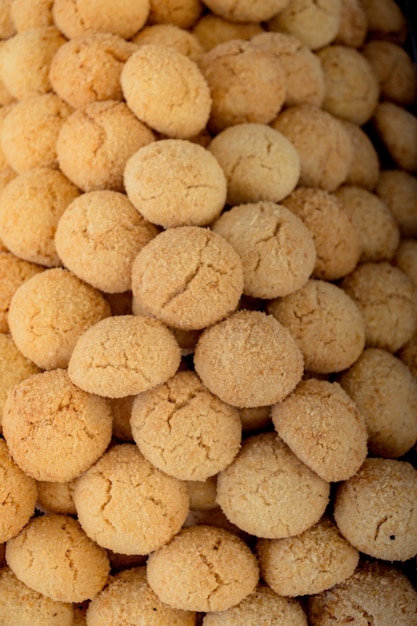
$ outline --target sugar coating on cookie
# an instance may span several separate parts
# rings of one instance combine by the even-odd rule
[[[242,123],[227,128],[216,135],[209,145],[209,149],[219,162],[226,176],[227,182],[227,203],[231,205],[257,202],[261,200],[279,202],[294,189],[299,180],[300,172],[300,161],[299,156],[292,142],[281,133],[267,125],[252,123]]]
[[[365,325],[366,345],[372,347],[382,348],[394,353],[398,350],[411,338],[417,327],[417,294],[415,286],[405,273],[387,262],[368,262],[361,264],[349,275],[342,280],[341,286],[348,296],[355,302],[361,313]]]
[[[222,212],[226,199],[226,177],[219,163],[210,151],[196,143],[181,139],[161,139],[138,149],[127,161],[124,171],[124,185],[129,199],[139,212],[148,220],[165,228],[189,225],[202,226],[210,224]]]
[[[68,369],[71,380],[82,389],[103,396],[114,398],[137,394],[163,383],[175,374],[180,363],[181,353],[179,346],[171,330],[161,321],[142,316],[128,315],[121,315],[105,318],[93,325],[80,336],[69,361]]]
[[[328,589],[350,577],[357,567],[359,560],[359,552],[340,533],[335,522],[325,515],[320,521],[302,533],[292,537],[277,539],[258,539],[256,549],[262,577],[275,593],[287,597],[303,596],[316,594]]]
[[[399,226],[402,237],[417,237],[417,180],[412,174],[400,169],[385,169],[381,171],[375,190],[378,196],[387,204],[395,218]]]
[[[37,499],[37,488],[36,481],[25,473],[15,462],[12,457],[4,439],[0,439],[0,471],[2,476],[2,480],[0,490],[0,541],[2,544],[18,534],[29,521],[35,511],[35,507]]]
[[[207,51],[221,43],[235,39],[240,39],[245,41],[250,39],[256,35],[264,32],[262,25],[256,22],[234,22],[213,13],[208,13],[201,16],[191,31],[197,38],[205,51]]]
[[[272,128],[283,134],[293,145],[299,157],[300,163],[300,170],[299,184],[308,187],[318,187],[329,191],[333,191],[346,180],[353,155],[352,143],[340,120],[324,110],[314,105],[303,104],[285,108],[271,124]]]
[[[80,190],[59,170],[45,167],[31,169],[19,175],[10,182],[1,194],[0,207],[0,236],[10,251],[20,258],[32,263],[48,267],[61,266],[62,262],[56,250],[54,239],[55,232],[60,218],[69,204],[80,195]]]
[[[265,201],[256,203],[249,203],[236,206],[225,212],[212,224],[212,230],[225,238],[238,253],[242,261],[244,280],[243,294],[250,296],[267,299],[283,296],[295,291],[305,283],[313,272],[316,260],[316,249],[311,232],[299,217],[280,204]]]
[[[196,63],[173,48],[155,44],[142,45],[126,62],[121,73],[121,83],[124,96],[129,107],[139,119],[152,129],[171,137],[187,139],[196,135],[204,129],[208,120],[211,106],[210,90],[204,77]]]
[[[272,316],[258,311],[242,310],[231,315],[226,319],[204,330],[198,341],[194,355],[195,370],[209,390],[227,403],[241,408],[271,405],[281,400],[295,388],[303,373],[303,360],[301,352],[290,332]]]
[[[184,522],[189,510],[189,498],[187,488],[185,483],[160,471],[145,459],[135,444],[126,443],[113,446],[86,472],[78,479],[73,496],[79,522],[89,537],[102,546],[122,554],[144,555],[158,549],[169,541],[178,533]]]
[[[292,393],[281,402],[273,406],[271,410],[272,421],[278,434],[298,457],[324,480],[331,482],[337,482],[350,478],[361,466],[367,455],[367,442],[368,436],[366,422],[355,402],[338,383],[311,378],[300,382]]]
[[[327,373],[341,371],[354,363],[361,353],[365,345],[365,326],[360,309],[352,298],[339,287],[332,283],[316,279],[310,279],[301,289],[280,299],[273,300],[268,303],[267,310],[272,315],[290,332],[303,354],[306,370],[315,373]]]
[[[318,188],[299,187],[282,201],[283,205],[301,219],[312,235],[316,251],[316,260],[312,273],[313,277],[332,281],[340,278],[352,271],[356,266],[359,260],[360,252],[359,234],[346,213],[331,193]]]
[[[380,173],[380,164],[378,154],[371,140],[362,128],[356,124],[347,120],[341,120],[343,126],[347,132],[351,140],[353,152],[353,155],[345,183],[360,186],[370,191],[374,190],[378,181]]]
[[[86,284],[68,270],[60,268],[52,268],[36,274],[22,284],[15,292],[10,303],[8,318],[10,331],[17,346],[24,356],[31,360],[41,369],[53,369],[57,367],[67,367],[70,356],[79,337],[88,328],[100,320],[110,315],[110,307],[103,295],[91,286]]]
[[[94,597],[106,584],[109,572],[109,560],[105,551],[86,535],[78,522],[70,516],[52,514],[32,518],[17,536],[6,543],[6,562],[18,579],[32,589],[56,601],[71,603],[78,603]]]
[[[98,189],[109,189],[122,192],[124,190],[123,179],[123,173],[127,161],[137,150],[155,140],[154,133],[133,114],[124,102],[112,100],[93,102],[73,112],[64,123],[57,138],[56,149],[60,169],[74,184],[84,191],[90,191]]]
[[[15,292],[21,284],[34,275],[43,271],[43,267],[33,263],[24,260],[17,257],[6,249],[0,252],[0,280],[1,284],[0,299],[0,333],[6,333],[9,331],[8,314],[10,302]]]
[[[49,78],[55,93],[74,108],[80,108],[94,101],[117,100],[122,100],[123,96],[120,81],[120,77],[123,66],[127,59],[137,50],[137,46],[117,35],[109,33],[100,33],[66,41],[57,51],[52,59],[49,74]]]
[[[341,5],[341,12],[339,28],[338,32],[333,42],[334,43],[352,47],[358,49],[362,47],[366,39],[368,23],[366,12],[362,4],[361,0],[342,0]]]
[[[69,204],[59,220],[55,236],[55,244],[60,258],[67,268],[80,278],[94,287],[106,293],[121,293],[129,290],[131,286],[131,268],[137,254],[159,231],[141,216],[124,194],[110,190],[98,190],[85,193]]]
[[[133,263],[132,272],[132,291],[134,296],[142,305],[147,312],[171,326],[187,330],[200,329],[215,323],[236,309],[243,289],[243,276],[242,265],[239,255],[224,238],[208,229],[196,226],[183,226],[165,230],[159,234],[139,252]]]
[[[243,530],[257,537],[276,539],[296,535],[306,530],[320,519],[326,508],[329,499],[330,485],[304,464],[288,447],[276,433],[267,432],[249,437],[244,441],[237,457],[225,470],[219,473],[217,483],[217,501],[229,520]]]
[[[89,604],[87,612],[88,626],[98,626],[104,623],[109,624],[124,621],[129,624],[145,620],[149,626],[162,626],[167,623],[173,626],[195,626],[196,614],[191,611],[183,611],[172,608],[161,602],[149,586],[146,579],[146,567],[134,567],[120,572],[111,577],[107,585]]]
[[[63,482],[37,481],[37,488],[38,494],[36,506],[37,509],[44,513],[54,513],[70,515],[76,515],[76,510],[73,497],[76,481]]]
[[[53,26],[53,21],[52,12],[53,0],[33,0],[29,6],[25,0],[13,0],[10,9],[10,15],[17,32],[23,32],[23,31],[44,26]]]
[[[164,45],[172,47],[192,60],[197,63],[199,62],[204,53],[204,48],[195,34],[174,24],[153,24],[155,25],[146,26],[137,33],[132,39],[132,43],[139,45],[151,44]]]
[[[192,611],[223,611],[237,604],[254,591],[259,579],[259,571],[255,556],[244,542],[235,535],[223,529],[204,525],[200,525],[182,529],[171,542],[151,554],[147,562],[147,582],[162,602],[174,608]]]
[[[3,433],[14,460],[28,475],[42,481],[66,482],[74,479],[91,466],[105,451],[110,441],[112,432],[112,417],[110,405],[106,399],[88,393],[75,386],[71,381],[66,370],[60,368],[49,371],[41,372],[25,379],[11,389],[6,400],[3,413]]]
[[[417,555],[417,471],[409,462],[392,459],[368,457],[358,472],[347,481],[338,486],[334,500],[334,517],[340,532],[353,546],[363,553],[372,557],[389,561],[405,561]]]
[[[376,108],[372,121],[376,131],[380,139],[388,151],[396,165],[400,168],[410,172],[417,172],[417,144],[415,140],[417,133],[417,118],[410,111],[403,107],[392,102],[386,101],[381,101]]]
[[[238,452],[241,440],[241,425],[238,410],[224,403],[210,392],[201,382],[196,374],[190,371],[181,371],[164,384],[136,396],[132,406],[131,423],[133,437],[143,455],[154,465],[166,473],[182,480],[204,480],[224,469],[231,463]]]

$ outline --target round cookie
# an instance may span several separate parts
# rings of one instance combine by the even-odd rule
[[[342,0],[341,5],[341,13],[339,29],[333,43],[352,47],[358,49],[362,47],[366,39],[368,23],[367,16],[362,4],[361,0]]]
[[[338,482],[350,478],[361,466],[367,455],[367,442],[368,436],[366,422],[362,414],[362,405],[357,405],[338,383],[311,378],[300,382],[292,393],[281,402],[273,406],[271,411],[272,421],[277,432],[298,458],[314,471],[324,480],[330,482]],[[417,440],[417,420],[415,420],[415,437]]]
[[[342,374],[339,382],[356,404],[365,421],[368,434],[368,448],[372,455],[388,458],[398,458],[407,453],[417,443],[417,381],[409,369],[401,360],[385,350],[374,348],[367,348],[350,368]]]
[[[393,266],[387,262],[369,262],[361,264],[349,275],[342,280],[341,286],[346,293],[356,304],[361,313],[365,325],[366,345],[387,350],[394,353],[398,350],[411,338],[417,327],[417,299],[416,288],[410,279],[398,268]]]
[[[405,44],[408,28],[406,19],[400,7],[395,0],[361,0],[362,5],[366,13],[368,24],[368,37],[370,40],[375,39],[380,39],[392,41],[401,45]]]
[[[224,469],[231,463],[239,450],[241,439],[241,425],[238,410],[224,403],[210,392],[201,382],[195,373],[190,371],[180,371],[164,384],[136,396],[132,406],[131,423],[133,439],[146,459],[162,471],[181,480],[203,481]]]
[[[213,13],[208,13],[201,16],[191,31],[197,38],[205,51],[212,49],[217,45],[234,39],[238,39],[246,41],[258,34],[265,32],[261,24],[254,22],[234,22],[223,18]]]
[[[135,395],[163,383],[176,373],[180,363],[181,352],[178,344],[172,332],[161,321],[142,316],[122,315],[103,319],[92,326],[80,336],[69,361],[68,369],[71,380],[83,390],[110,398],[115,398]]]
[[[88,538],[76,520],[68,516],[52,514],[32,518],[19,534],[6,543],[6,560],[8,565],[18,579],[32,589],[58,602],[79,603],[92,598],[103,588],[107,581],[109,572],[109,560],[104,550]]]
[[[318,187],[328,191],[333,191],[346,180],[353,155],[353,150],[350,138],[341,121],[323,109],[312,105],[303,104],[289,107],[282,112],[271,124],[272,128],[283,134],[293,145],[298,155],[300,163],[300,170],[299,185],[310,187]]]
[[[87,611],[88,626],[99,626],[103,624],[121,623],[124,621],[131,624],[143,622],[150,626],[162,626],[166,624],[173,626],[195,626],[196,616],[194,612],[174,609],[163,603],[159,599],[149,586],[146,579],[146,567],[134,567],[120,572],[111,577],[107,585],[89,604]]]
[[[49,78],[55,93],[74,108],[81,108],[95,101],[122,100],[123,96],[120,81],[121,72],[124,64],[131,55],[137,50],[137,46],[116,35],[109,33],[101,33],[70,40],[63,44],[57,51],[52,60],[49,73]]]
[[[226,176],[213,154],[200,145],[187,140],[175,139],[161,139],[138,149],[129,159],[124,170],[124,184],[128,197],[137,210],[148,220],[165,228],[181,226],[204,226],[209,224],[222,212],[226,199]]]
[[[249,0],[238,0],[237,2],[233,0],[204,0],[204,3],[213,13],[233,22],[262,22],[268,20],[281,11],[286,8],[290,0],[265,0],[261,3],[254,3]]]
[[[76,480],[62,483],[62,482],[37,481],[37,486],[38,496],[36,506],[37,509],[44,513],[55,513],[76,516],[76,510],[73,497]]]
[[[316,250],[316,259],[312,274],[312,277],[333,281],[344,276],[353,270],[359,261],[360,251],[359,235],[351,221],[335,198],[330,193],[318,188],[299,187],[283,200],[283,205],[301,219],[312,235]]]
[[[150,11],[148,19],[148,24],[173,24],[184,29],[188,29],[192,28],[199,18],[202,12],[204,7],[201,0],[150,0]]]
[[[375,190],[378,196],[387,204],[398,224],[402,237],[417,237],[417,180],[411,173],[398,169],[392,169],[390,170],[382,170]]]
[[[410,172],[417,172],[417,143],[415,139],[417,135],[417,118],[408,110],[392,102],[384,101],[379,103],[375,111],[372,121],[377,134],[393,160],[398,167]]]
[[[361,353],[365,345],[365,326],[360,309],[352,298],[339,287],[332,283],[322,280],[310,279],[301,289],[283,298],[270,301],[267,306],[267,311],[275,317],[291,334],[303,354],[306,370],[316,374],[323,374],[341,371],[353,364]]]
[[[334,518],[341,533],[353,546],[363,553],[375,558],[390,561],[405,561],[417,555],[417,470],[407,462],[393,459],[375,458],[368,457],[358,472],[346,482],[339,484],[334,498]]]
[[[204,525],[199,525],[182,529],[171,542],[151,554],[148,559],[146,571],[148,584],[162,602],[174,608],[191,611],[223,611],[237,604],[254,591],[259,579],[259,571],[255,556],[244,542],[235,535],[223,529]]]
[[[39,481],[66,482],[73,480],[90,467],[103,453],[110,442],[112,431],[112,417],[110,405],[106,399],[89,394],[75,386],[64,369],[55,369],[32,375],[14,386],[10,391],[6,400],[3,413],[3,433],[13,459],[25,473]]]
[[[14,462],[7,445],[4,439],[0,439],[0,471],[2,478],[0,489],[0,541],[2,544],[18,534],[29,521],[34,513],[37,499],[37,488],[36,481],[23,472],[18,465]]]
[[[131,268],[137,253],[159,232],[154,226],[145,220],[129,201],[125,194],[109,190],[98,190],[85,193],[69,204],[59,221],[55,235],[55,244],[59,257],[67,268],[80,278],[97,289],[109,293],[120,293],[131,289]],[[1,212],[0,214],[0,231],[1,229]]]
[[[227,184],[227,204],[232,205],[257,202],[263,200],[274,202],[279,202],[293,190],[299,181],[300,171],[300,160],[297,152],[291,141],[281,133],[267,125],[251,123],[242,123],[228,128],[217,134],[208,147],[210,151],[218,161],[226,176]]]
[[[138,46],[148,44],[166,45],[174,48],[181,53],[188,57],[193,61],[197,63],[199,62],[204,53],[204,48],[195,34],[174,24],[154,24],[143,28],[133,37],[131,41]]]
[[[52,8],[53,4],[53,0],[32,0],[29,6],[25,0],[13,0],[10,9],[10,13],[12,20],[17,32],[22,32],[34,28],[49,26],[53,26]]]
[[[102,189],[109,189],[120,192],[124,190],[123,181],[124,168],[129,158],[140,148],[154,141],[155,137],[152,131],[133,114],[124,102],[108,100],[100,102],[93,102],[73,112],[63,124],[57,139],[56,148],[59,165],[63,173],[76,185],[85,192]]]
[[[181,529],[189,510],[189,500],[188,491],[185,483],[160,471],[145,459],[135,444],[119,444],[111,448],[88,470],[77,481],[73,497],[79,521],[87,535],[101,546],[122,554],[145,555],[169,542]]]
[[[226,319],[204,330],[197,343],[194,355],[195,370],[209,390],[225,402],[240,408],[255,407],[270,405],[280,401],[293,390],[303,375],[303,360],[301,352],[291,334],[272,316],[258,311],[242,310],[231,315]]]
[[[147,313],[154,316],[170,326],[187,330],[201,329],[218,321],[236,309],[243,290],[243,276],[242,265],[239,255],[223,237],[207,229],[196,226],[184,226],[168,229],[160,233],[140,251],[133,262],[132,273],[132,294]]]
[[[311,232],[300,219],[283,205],[265,201],[256,203],[249,203],[236,206],[225,212],[212,224],[212,230],[225,238],[238,253],[242,261],[244,281],[243,293],[253,297],[269,299],[286,295],[300,288],[309,278],[314,268],[316,260],[316,249]]]
[[[278,539],[258,539],[256,550],[262,578],[276,594],[287,597],[304,596],[309,596],[320,593],[349,578],[355,570],[359,561],[359,552],[344,539],[334,522],[329,517],[323,517],[319,522],[300,534],[293,537]]]
[[[48,267],[61,266],[62,262],[56,250],[54,238],[58,222],[68,205],[81,194],[79,189],[58,170],[45,167],[31,169],[19,175],[11,181],[3,191],[0,197],[0,235],[2,240],[11,252],[25,261]]]
[[[1,285],[0,296],[0,333],[6,333],[9,331],[8,314],[10,302],[15,292],[21,284],[31,277],[38,273],[42,272],[44,268],[40,266],[23,260],[6,250],[0,252],[0,281]]]
[[[187,139],[196,135],[204,129],[209,117],[211,105],[210,90],[204,77],[196,64],[187,57],[173,48],[154,44],[142,45],[126,62],[121,73],[122,90],[128,106],[139,119],[151,128],[170,137]],[[181,82],[177,79],[181,75]]]
[[[392,260],[392,263],[407,275],[417,288],[417,240],[413,239],[402,239],[400,242],[398,247]]]
[[[370,191],[374,190],[378,181],[380,173],[380,166],[378,154],[371,140],[362,128],[356,124],[347,120],[341,120],[343,126],[347,132],[351,140],[353,152],[353,156],[345,183],[348,184],[360,186]]]
[[[326,509],[329,499],[330,485],[298,459],[276,433],[267,432],[249,437],[244,441],[237,457],[226,469],[218,474],[217,485],[217,502],[229,520],[239,528],[257,537],[276,539],[297,535],[308,529],[320,519]]]
[[[42,369],[53,369],[57,367],[67,367],[71,354],[80,335],[88,328],[100,320],[110,315],[110,306],[100,293],[67,270],[60,268],[51,268],[36,274],[22,284],[15,292],[10,303],[8,318],[11,335],[21,353]]]

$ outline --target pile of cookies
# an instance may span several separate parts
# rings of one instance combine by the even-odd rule
[[[410,626],[417,623],[417,69],[412,59],[407,19],[394,0],[146,0],[102,0],[6,0],[0,6],[0,624],[6,626],[231,625],[238,626],[364,624]]]

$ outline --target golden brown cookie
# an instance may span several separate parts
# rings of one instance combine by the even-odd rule
[[[73,495],[75,487],[75,479],[74,481],[64,482],[51,482],[37,481],[37,486],[38,496],[36,506],[37,509],[44,513],[55,513],[76,516],[76,509],[73,499]]]
[[[400,242],[398,247],[392,260],[392,263],[406,274],[417,288],[417,240],[413,239],[402,239]]]
[[[389,170],[382,170],[375,190],[377,194],[389,207],[397,222],[403,237],[417,237],[417,180],[412,174],[400,169],[391,169]]]
[[[156,24],[144,27],[131,39],[132,43],[139,45],[151,44],[164,45],[174,48],[198,64],[204,53],[204,48],[195,34],[174,24],[167,23],[165,24]]]
[[[36,264],[30,263],[19,258],[7,250],[0,251],[0,282],[1,286],[0,293],[0,332],[5,333],[9,332],[8,318],[8,314],[10,302],[15,292],[21,284],[34,275],[41,272],[44,268]]]
[[[249,0],[239,0],[236,2],[232,0],[205,0],[204,4],[215,14],[220,16],[233,22],[262,22],[268,20],[281,11],[289,4],[289,0],[266,0],[261,3],[254,3]]]
[[[417,119],[415,115],[403,107],[392,102],[384,101],[379,103],[375,111],[372,121],[378,136],[386,148],[396,165],[400,168],[410,172],[417,172]]]
[[[53,0],[32,0],[29,6],[25,0],[13,0],[10,9],[10,13],[12,20],[17,32],[22,32],[29,29],[53,25],[52,8],[53,4]]]
[[[256,22],[235,22],[221,17],[213,13],[208,13],[201,16],[192,29],[192,33],[196,36],[205,51],[207,51],[221,43],[235,39],[240,39],[245,41],[260,33],[264,32],[262,25]]]
[[[379,39],[392,41],[401,45],[405,43],[408,28],[406,19],[400,7],[395,0],[361,0],[362,5],[366,13],[368,24],[368,35],[369,39]]]
[[[203,11],[204,6],[201,0],[150,0],[150,11],[148,19],[148,24],[164,24],[169,23],[185,29],[191,28],[197,21]]]
[[[367,15],[363,6],[361,0],[342,0],[341,5],[341,12],[339,28],[338,32],[333,42],[334,43],[352,47],[357,49],[362,47],[366,39],[368,23]]]
[[[356,124],[347,120],[341,120],[343,126],[347,132],[351,140],[353,151],[353,155],[346,180],[346,184],[357,185],[365,188],[370,191],[374,190],[379,178],[380,172],[380,165],[378,153],[371,140],[362,128]]]

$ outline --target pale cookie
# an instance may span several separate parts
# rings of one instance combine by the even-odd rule
[[[378,181],[380,173],[380,164],[378,154],[371,140],[362,128],[356,124],[347,120],[341,120],[343,126],[347,132],[351,140],[353,152],[353,155],[345,182],[349,184],[361,186],[370,191],[374,190]]]
[[[63,482],[37,481],[37,486],[38,496],[36,506],[37,509],[44,513],[55,513],[76,516],[76,510],[73,497],[76,481],[72,481],[61,483]]]
[[[378,103],[372,122],[379,137],[391,156],[396,165],[400,168],[410,172],[417,172],[417,118],[408,110],[392,102],[386,101]]]
[[[259,577],[259,571],[255,556],[241,539],[226,530],[204,525],[183,528],[169,544],[152,553],[147,562],[147,582],[162,602],[174,608],[192,611],[223,611],[237,604],[255,590]]]
[[[13,387],[8,394],[3,413],[3,433],[11,453],[16,463],[29,475],[40,481],[67,482],[76,478],[89,468],[103,453],[110,442],[112,431],[112,417],[110,405],[107,400],[88,393],[75,386],[69,379],[67,371],[61,368],[36,374],[27,378]]]
[[[245,41],[249,40],[256,35],[265,32],[261,24],[254,22],[234,22],[223,18],[218,15],[212,13],[208,13],[201,16],[191,31],[197,38],[205,51],[209,50],[221,43],[235,39],[240,39]]]
[[[52,8],[54,0],[32,0],[29,6],[26,0],[13,0],[10,8],[10,12],[12,20],[17,32],[22,32],[34,28],[49,26],[53,26]]]
[[[15,292],[21,284],[31,277],[43,271],[43,267],[33,263],[30,263],[19,258],[7,250],[0,251],[0,282],[1,286],[0,293],[0,333],[6,333],[9,331],[8,314],[10,302]]]
[[[180,363],[181,353],[179,346],[173,334],[163,322],[142,316],[122,315],[103,319],[80,336],[69,361],[68,369],[71,380],[82,389],[109,398],[116,398],[137,394],[163,383],[176,373]]]
[[[199,62],[204,53],[204,48],[195,34],[174,24],[155,24],[146,27],[139,31],[132,39],[131,42],[137,45],[153,44],[164,45],[175,48],[179,52],[190,58],[193,61],[197,63]]]
[[[333,42],[334,43],[352,47],[358,49],[362,47],[365,41],[367,33],[368,21],[366,12],[362,4],[362,0],[342,0],[341,5],[341,14],[339,28],[338,32]]]
[[[268,20],[281,11],[286,8],[291,0],[265,0],[261,3],[253,2],[250,0],[238,0],[237,2],[233,0],[204,0],[204,3],[213,13],[233,22],[262,22]]]
[[[403,237],[417,237],[417,180],[412,174],[400,169],[392,169],[390,170],[382,170],[375,190],[377,194],[388,206],[397,222]]]
[[[79,603],[92,598],[103,588],[107,581],[110,567],[108,558],[104,550],[88,538],[76,520],[68,516],[51,514],[33,518],[17,536],[6,543],[6,562],[18,579],[32,589],[58,602]]]
[[[185,483],[160,471],[145,459],[134,444],[119,444],[109,449],[100,460],[78,479],[73,496],[79,522],[89,537],[104,547],[123,554],[144,555],[160,548],[171,540],[181,529],[189,510],[189,500],[188,491]]]

